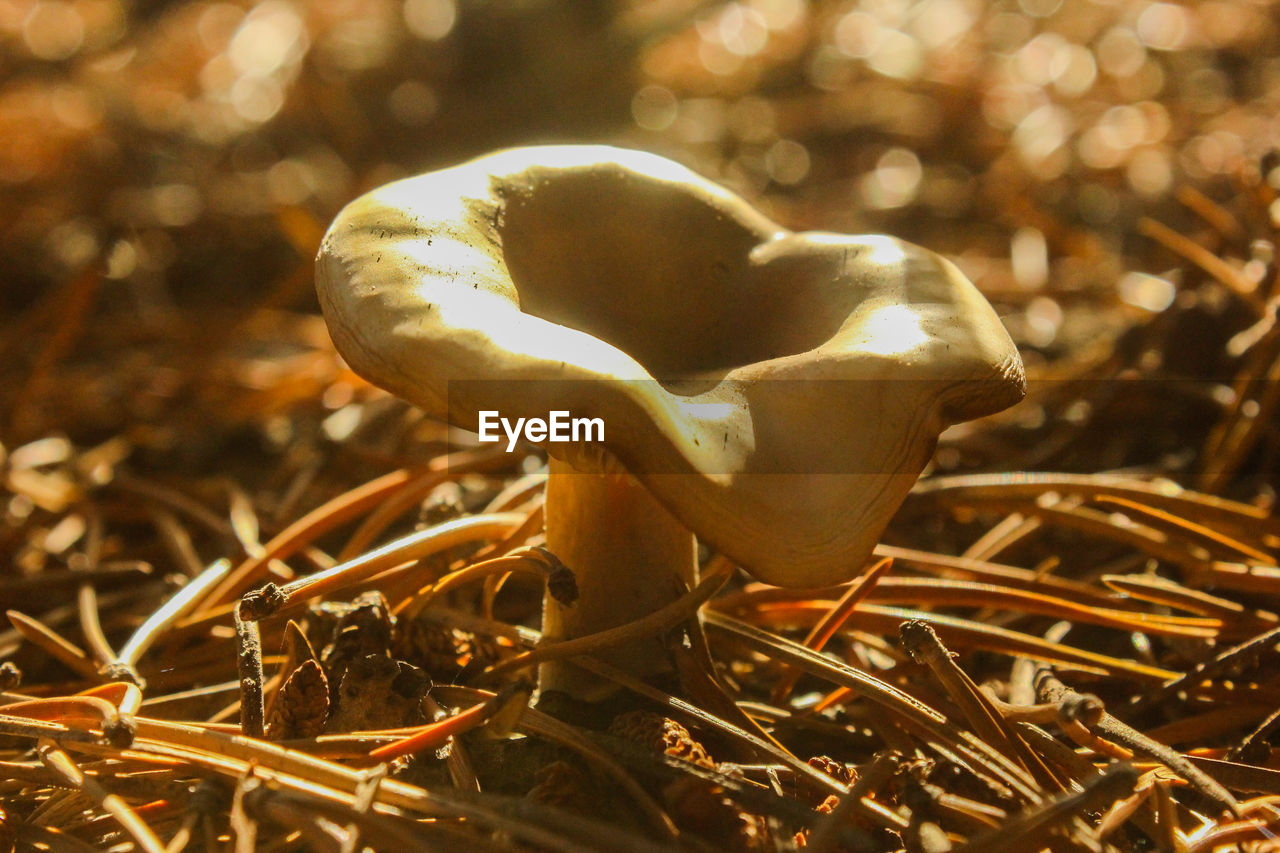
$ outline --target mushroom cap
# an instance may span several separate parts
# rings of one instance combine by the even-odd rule
[[[768,583],[793,586],[825,585],[855,575],[932,454],[938,435],[950,424],[1006,409],[1024,395],[1023,363],[991,306],[955,266],[935,253],[892,237],[788,232],[727,190],[664,157],[605,146],[538,146],[507,150],[376,189],[347,206],[330,226],[317,259],[317,288],[331,336],[353,369],[373,383],[462,428],[476,429],[480,410],[497,410],[505,418],[544,417],[553,409],[604,420],[605,449],[691,530]],[[549,443],[547,450],[587,470],[600,447]]]

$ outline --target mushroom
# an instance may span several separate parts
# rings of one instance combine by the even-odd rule
[[[576,575],[580,597],[571,607],[547,599],[542,630],[550,640],[578,637],[629,622],[672,601],[697,580],[695,534],[765,583],[811,587],[845,580],[861,569],[887,523],[930,459],[938,436],[948,425],[1002,410],[1022,398],[1024,381],[1020,356],[990,305],[955,266],[935,253],[891,237],[788,231],[721,186],[657,155],[603,146],[565,145],[511,149],[381,187],[346,206],[325,235],[316,264],[319,299],[334,342],[353,369],[373,383],[460,427],[477,430],[481,411],[495,411],[511,421],[563,411],[604,421],[603,442],[542,443],[550,457],[545,506],[546,544]],[[637,676],[654,676],[670,668],[662,638],[653,636],[600,655]],[[548,663],[540,672],[541,686],[589,697],[599,681],[566,663]]]

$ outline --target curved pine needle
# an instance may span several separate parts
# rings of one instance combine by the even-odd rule
[[[109,485],[109,489],[157,503],[191,519],[206,529],[221,535],[234,538],[230,523],[216,512],[184,493],[161,482],[144,478],[132,473],[122,471],[117,473]]]
[[[220,559],[209,565],[201,574],[191,579],[140,625],[111,662],[123,670],[132,670],[140,660],[143,654],[172,626],[193,610],[208,589],[222,580],[230,572],[231,564],[227,559]]]
[[[460,853],[502,853],[503,848],[479,835],[443,822],[427,824],[399,815],[384,814],[361,809],[356,805],[349,806],[311,793],[295,790],[281,791],[260,784],[251,794],[252,809],[280,826],[297,827],[303,822],[310,822],[312,830],[318,829],[322,820],[330,826],[342,826],[360,831],[358,839],[348,835],[348,847],[354,850],[365,849],[394,850],[406,853],[434,853],[441,850]],[[310,838],[304,838],[308,850],[319,849]],[[339,844],[333,844],[338,853],[345,849]],[[352,839],[359,841],[359,846],[350,847]]]
[[[510,464],[507,455],[497,448],[481,447],[469,451],[451,452],[435,459],[424,470],[420,470],[372,510],[351,535],[338,555],[338,562],[344,562],[354,558],[372,544],[378,536],[400,517],[411,509],[436,486],[462,474]]]
[[[1275,796],[1280,796],[1280,770],[1226,760],[1214,755],[1201,755],[1201,751],[1221,754],[1226,750],[1196,750],[1194,754],[1188,754],[1186,759],[1225,786],[1240,791],[1253,792]]]
[[[49,595],[59,592],[65,587],[78,586],[86,582],[127,586],[117,582],[126,581],[135,586],[154,576],[154,569],[149,563],[139,560],[111,560],[100,563],[97,567],[89,569],[46,569],[37,575],[0,578],[0,606],[7,607],[25,601],[32,592],[37,591]]]
[[[531,554],[510,554],[474,563],[452,572],[419,589],[417,593],[401,602],[393,609],[397,617],[412,618],[439,597],[465,584],[496,575],[505,575],[515,572],[523,572],[544,581],[548,577],[547,565],[545,560]]]
[[[526,475],[512,482],[490,500],[483,511],[492,512],[508,510],[520,506],[545,486],[548,475],[546,470],[540,470]]]
[[[54,745],[51,741],[46,740],[39,743],[38,754],[45,766],[59,775],[65,784],[84,793],[101,808],[115,819],[146,853],[164,853],[165,845],[159,840],[151,829],[121,797],[107,792],[93,778],[86,776],[66,752]]]
[[[1079,474],[1024,472],[1009,472],[996,474],[959,475],[921,480],[912,490],[912,496],[929,496],[952,502],[979,503],[1017,501],[1020,509],[1033,502],[1042,494],[1052,492],[1079,495],[1091,500],[1104,495],[1123,497],[1219,527],[1228,527],[1243,536],[1280,533],[1280,521],[1263,508],[1184,488],[1168,479],[1144,480],[1112,474]]]
[[[1163,764],[1204,796],[1235,816],[1240,816],[1239,803],[1223,785],[1190,762],[1184,754],[1155,740],[1107,712],[1097,697],[1086,697],[1060,681],[1050,668],[1043,666],[1037,668],[1035,678],[1037,694],[1042,702],[1058,704],[1060,708],[1081,707],[1088,698],[1093,704],[1094,712],[1091,716],[1063,714],[1069,724],[1081,727],[1097,738],[1102,738],[1135,753],[1142,753]]]
[[[545,508],[541,501],[531,501],[527,520],[500,541],[480,550],[474,557],[479,560],[490,559],[510,553],[522,545],[537,544],[535,540],[543,530],[545,523]],[[499,593],[507,580],[507,576],[491,576],[485,582],[482,601],[482,614],[492,618],[494,604]]]
[[[956,663],[950,653],[927,623],[913,621],[904,623],[900,628],[900,642],[916,662],[928,667],[964,716],[977,736],[999,750],[1029,773],[1039,786],[1057,792],[1065,788],[1022,738],[1016,727],[999,712],[991,700]]]
[[[1211,547],[1216,546],[1261,564],[1273,566],[1277,564],[1274,556],[1226,534],[1177,515],[1124,497],[1112,495],[1104,495],[1094,498],[1097,503],[1116,506],[1127,512],[1132,512],[1142,516],[1145,520],[1158,522],[1167,530],[1178,532],[1196,540],[1201,545]]]
[[[529,508],[524,521],[502,539],[478,551],[474,558],[478,560],[490,559],[508,553],[529,540],[542,530],[544,523],[544,507],[540,501]]]
[[[1026,517],[1020,513],[1011,513],[990,529],[966,548],[962,556],[970,559],[993,560],[1001,553],[1036,531],[1042,525],[1038,519]]]
[[[1076,667],[1092,672],[1114,676],[1121,675],[1149,682],[1164,682],[1183,675],[1174,671],[1055,643],[1035,636],[955,616],[898,608],[864,604],[859,610],[859,629],[891,634],[904,621],[923,620],[935,628],[948,645],[968,649],[979,649]],[[767,610],[760,610],[748,615],[755,623],[771,624],[775,621],[785,621],[791,614],[774,614]]]
[[[360,524],[337,555],[338,562],[345,562],[355,557],[368,548],[380,534],[398,518],[411,509],[430,491],[448,479],[444,472],[429,470],[407,481],[402,487],[374,509]]]
[[[1090,534],[1130,546],[1148,555],[1192,571],[1202,570],[1211,562],[1212,556],[1208,551],[1193,543],[1171,539],[1169,535],[1153,527],[1123,517],[1082,506],[1064,508],[1056,505],[1037,505],[1026,510],[1049,524]]]
[[[115,654],[102,629],[95,588],[91,584],[83,583],[78,590],[77,599],[81,630],[90,651],[98,663],[105,664],[113,659]]]
[[[443,523],[402,537],[354,559],[270,590],[265,594],[258,592],[246,597],[246,603],[259,596],[245,617],[258,619],[283,612],[313,597],[329,595],[363,582],[384,571],[403,565],[411,565],[425,557],[463,543],[500,536],[526,519],[520,513],[496,513],[498,514],[468,516]]]
[[[843,626],[854,613],[858,605],[870,595],[877,584],[892,566],[892,558],[883,558],[850,584],[841,596],[813,626],[803,641],[804,646],[819,652]],[[800,675],[799,671],[789,667],[780,674],[778,683],[770,695],[771,704],[781,706],[785,704]]]
[[[1280,591],[1280,568],[1250,564],[1217,561],[1199,568],[1193,574],[1193,580],[1210,588],[1268,595],[1274,595]]]
[[[679,833],[670,818],[626,769],[571,725],[531,707],[525,707],[515,728],[524,735],[546,738],[578,754],[620,785],[646,814],[654,827],[660,834],[675,838]],[[334,735],[323,735],[307,744],[311,753],[328,757],[365,757],[370,744],[385,745],[418,731],[421,727],[371,732],[356,732]],[[443,700],[453,703],[470,702],[480,707],[500,694],[482,689],[457,685],[438,685],[431,691]]]
[[[712,611],[705,616],[707,626],[718,630],[756,650],[794,665],[813,675],[849,689],[893,716],[910,728],[930,735],[941,743],[977,761],[982,770],[1027,802],[1037,802],[1039,798],[1035,785],[1023,769],[971,734],[952,725],[942,713],[876,677],[829,658],[784,638],[768,634],[750,625]]]
[[[1187,672],[1180,674],[1141,696],[1129,706],[1128,714],[1136,714],[1155,705],[1182,690],[1190,688],[1194,682],[1212,677],[1227,670],[1239,661],[1257,660],[1269,652],[1273,652],[1280,639],[1280,626],[1263,632],[1237,645],[1217,653],[1208,660],[1198,663]]]
[[[261,556],[265,550],[260,540],[261,526],[252,500],[238,484],[233,481],[226,481],[224,485],[229,494],[229,503],[228,516],[232,531],[245,554],[252,556]]]
[[[420,474],[419,470],[401,469],[369,481],[334,498],[295,521],[265,544],[260,555],[249,557],[241,563],[215,588],[200,601],[202,606],[226,602],[258,583],[269,561],[285,559],[322,535],[377,506],[390,495],[402,488]]]
[[[1081,605],[1071,600],[984,583],[928,578],[885,578],[867,596],[867,601],[885,604],[899,604],[990,608],[1078,621],[1131,631],[1141,631],[1159,635],[1215,638],[1224,624],[1220,618],[1177,616]],[[779,611],[792,606],[806,624],[812,622],[812,609],[829,607],[830,596],[840,591],[840,587],[817,590],[793,590],[757,587],[716,601],[714,607],[725,612],[741,612],[751,607],[770,606]]]
[[[516,728],[523,733],[548,739],[576,752],[621,785],[646,815],[651,825],[661,834],[673,839],[679,837],[679,831],[666,813],[625,768],[583,736],[576,728],[532,707],[525,708]],[[470,694],[476,697],[495,697],[499,695],[478,688],[442,687],[436,689],[444,695],[459,694]]]
[[[1146,734],[1157,741],[1173,745],[1210,741],[1238,732],[1245,726],[1251,725],[1267,717],[1270,709],[1266,705],[1247,702],[1239,702],[1181,718],[1147,729]]]
[[[78,696],[52,697],[45,699],[29,699],[10,703],[0,706],[0,714],[45,722],[54,722],[67,727],[87,730],[94,728],[100,729],[118,718],[118,708],[108,701],[97,696]]]
[[[7,610],[6,615],[14,629],[26,640],[37,646],[87,679],[98,680],[98,668],[85,652],[58,633],[41,622],[16,610]]]
[[[1280,832],[1279,821],[1274,817],[1268,818],[1255,817],[1208,826],[1207,831],[1194,837],[1185,848],[1185,853],[1214,853],[1212,851],[1253,849],[1247,846],[1252,842],[1264,843],[1273,841]]]
[[[1218,620],[1234,631],[1249,630],[1254,633],[1280,622],[1280,615],[1268,611],[1249,608],[1232,600],[1187,587],[1170,579],[1152,575],[1103,575],[1098,580],[1108,587],[1136,599],[1204,615]]]
[[[1280,399],[1280,340],[1270,339],[1266,348],[1260,347],[1251,352],[1237,373],[1233,386],[1233,403],[1227,415],[1208,436],[1202,453],[1204,458],[1213,460],[1213,464],[1202,473],[1200,482],[1205,490],[1222,490],[1241,468],[1248,455],[1268,429]]]
[[[304,791],[332,791],[347,803],[353,803],[365,777],[364,773],[340,764],[260,740],[150,718],[138,718],[138,738],[133,747],[134,752],[181,759],[237,779],[246,774],[251,766],[264,778]],[[563,839],[540,826],[510,818],[500,809],[484,801],[457,795],[440,788],[426,789],[394,779],[383,779],[375,794],[376,807],[389,806],[432,817],[462,817],[537,844],[565,850]],[[632,848],[655,851],[668,849],[636,839]],[[76,749],[112,754],[111,750],[90,744],[75,744]]]
[[[910,566],[933,575],[952,577],[959,575],[963,579],[974,579],[1067,599],[1079,604],[1107,608],[1124,608],[1126,603],[1086,583],[1028,569],[964,557],[958,557],[882,544],[876,547],[874,552],[877,557],[892,557],[898,565]]]
[[[122,714],[136,714],[141,707],[143,700],[142,691],[135,684],[124,681],[118,681],[97,685],[84,690],[76,695],[99,698],[111,703]]]
[[[502,694],[496,694],[493,698],[453,715],[417,728],[412,734],[374,749],[368,755],[369,762],[378,763],[440,747],[451,738],[485,724],[503,708]]]
[[[1245,239],[1246,231],[1234,214],[1191,185],[1185,184],[1178,187],[1174,194],[1177,200],[1214,229],[1224,238],[1231,241],[1239,241]]]
[[[1131,765],[1117,764],[1101,775],[1085,783],[1083,790],[1062,793],[1039,806],[1010,817],[1000,828],[973,838],[957,849],[955,853],[1016,853],[1037,848],[1050,828],[1078,816],[1084,810],[1097,808],[1129,795],[1138,782],[1138,773]]]
[[[590,654],[641,637],[654,636],[693,616],[705,602],[713,596],[732,574],[733,566],[726,562],[719,569],[704,576],[696,587],[663,607],[639,619],[591,634],[548,643],[544,641],[534,648],[492,666],[477,677],[482,681],[549,661]]]
[[[1144,216],[1137,223],[1138,232],[1150,238],[1181,258],[1193,264],[1233,292],[1258,316],[1263,316],[1266,310],[1265,303],[1259,294],[1256,285],[1243,272],[1205,247],[1158,221]]]

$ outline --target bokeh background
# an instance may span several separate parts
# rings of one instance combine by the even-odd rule
[[[264,452],[281,482],[353,453],[375,467],[408,447],[399,426],[376,438],[390,403],[354,379],[332,355],[311,294],[311,262],[322,231],[340,206],[372,186],[510,144],[603,140],[663,153],[731,186],[791,227],[891,232],[952,256],[997,305],[1039,380],[1209,377],[1184,407],[1112,392],[1116,424],[1147,417],[1151,429],[1091,432],[1086,446],[1071,450],[1073,431],[1107,408],[1075,389],[1052,405],[1036,399],[1013,415],[1032,449],[1009,465],[1096,470],[1136,463],[1193,469],[1225,410],[1248,401],[1230,389],[1249,348],[1235,336],[1272,319],[1274,148],[1280,135],[1280,59],[1276,5],[1260,0],[1188,3],[1039,0],[746,0],[728,3],[693,0],[361,0],[190,2],[103,0],[1,0],[0,34],[0,440],[10,449],[52,437],[28,463],[65,459],[69,449],[116,441],[106,458],[131,456],[140,466],[199,472],[235,466],[261,481]],[[1235,461],[1211,455],[1230,480],[1270,432],[1257,429]],[[1271,479],[1264,474],[1241,488],[1248,499],[1265,499]],[[1259,390],[1253,419],[1271,409]]]
[[[1071,807],[1111,811],[1105,834],[1118,850],[1213,849],[1216,836],[1275,842],[1278,754],[1268,745],[1280,700],[1273,657],[1280,604],[1280,526],[1273,511],[1280,480],[1280,156],[1280,7],[1266,0],[313,0],[0,0],[0,606],[22,610],[0,634],[0,690],[64,697],[121,671],[104,665],[184,584],[234,565],[256,584],[359,561],[377,544],[518,498],[532,521],[496,553],[537,540],[536,452],[435,481],[454,434],[356,377],[334,353],[313,293],[313,259],[326,226],[345,203],[381,183],[514,144],[604,141],[665,154],[734,189],[789,227],[896,234],[952,257],[989,297],[1020,347],[1032,381],[1026,401],[995,417],[947,431],[926,477],[886,529],[878,555],[895,560],[892,578],[866,573],[839,603],[737,586],[708,606],[775,632],[747,645],[722,630],[711,653],[736,693],[715,686],[701,657],[680,672],[704,721],[748,720],[735,702],[751,702],[795,754],[845,784],[865,772],[886,810],[908,807],[919,832],[939,791],[974,798],[964,838],[1048,836],[1024,802],[1004,799],[939,749],[940,761],[916,762],[910,716],[842,688],[820,699],[826,680],[787,681],[778,650],[862,594],[875,594],[826,650],[940,708],[956,681],[927,675],[894,640],[903,619],[930,619],[971,679],[1033,702],[1028,656],[1049,635],[1066,686],[1098,693],[1113,713],[1181,750],[1212,751],[1236,794],[1260,793],[1242,820],[1223,824],[1158,763],[1114,797],[1071,760],[1061,774],[1106,795]],[[476,555],[477,541],[429,556],[368,582],[381,593],[348,608],[349,587],[307,614],[309,638],[346,690],[345,614],[365,613],[377,654],[452,686],[439,701],[471,706],[486,668],[516,654],[519,629],[540,624],[543,579],[452,589],[449,619],[400,619],[393,650],[388,606]],[[215,594],[146,652],[144,713],[199,723],[236,721],[242,693],[230,604]],[[758,849],[758,838],[788,841],[832,801],[738,795],[779,785],[769,766],[750,785],[667,787],[632,752],[610,753],[658,790],[683,830],[713,849]],[[193,785],[206,771],[179,767],[160,788],[152,767],[106,751],[84,765],[128,797],[167,840],[180,826],[251,839],[232,811],[231,783]],[[116,827],[6,735],[0,850],[62,824],[66,837],[121,844]],[[539,836],[504,832],[529,816],[601,845],[613,823],[566,823],[545,805],[575,810],[572,766],[538,782],[531,769],[555,756],[530,752],[520,771],[497,752],[477,762],[494,816],[477,823],[476,848]],[[283,619],[263,631],[269,673],[297,680],[297,716],[331,732],[398,727],[406,698],[384,680],[358,678],[361,715],[327,716],[319,667],[282,662]],[[581,775],[581,817],[614,820],[597,779]],[[713,754],[763,756],[717,727]],[[1103,849],[1075,817],[1081,849]],[[1210,618],[1165,624],[1170,608]],[[346,822],[308,806],[297,819]],[[1042,755],[1078,757],[1065,738]],[[229,764],[243,793],[256,774]],[[681,726],[684,754],[706,753]]]

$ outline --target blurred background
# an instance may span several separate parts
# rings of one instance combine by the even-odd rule
[[[0,603],[32,614],[0,633],[0,687],[49,697],[81,690],[187,579],[213,576],[230,559],[256,580],[333,567],[388,539],[500,504],[528,509],[532,523],[500,547],[504,554],[539,524],[528,474],[542,464],[537,455],[471,459],[474,470],[438,484],[427,474],[449,445],[448,429],[355,377],[334,352],[313,293],[313,258],[328,223],[346,203],[375,186],[511,144],[603,141],[665,154],[734,189],[790,228],[893,233],[951,257],[990,298],[1018,344],[1032,380],[1027,400],[1005,413],[947,431],[927,475],[884,533],[895,577],[864,574],[858,594],[912,607],[854,623],[827,649],[938,707],[953,681],[927,679],[894,642],[900,620],[933,615],[975,682],[1019,684],[1002,695],[1030,697],[1031,670],[1006,658],[1039,653],[989,626],[1064,637],[1049,621],[1081,621],[1058,649],[1112,654],[1111,663],[1068,655],[1068,682],[1101,694],[1112,710],[1169,742],[1263,765],[1217,764],[1240,792],[1275,791],[1276,752],[1265,751],[1280,695],[1272,664],[1280,585],[1280,528],[1272,511],[1280,483],[1280,156],[1280,2],[1245,0],[0,0]],[[795,752],[848,784],[846,758],[887,784],[885,811],[909,805],[915,830],[942,813],[974,838],[991,823],[1042,833],[1044,812],[1020,811],[953,761],[882,763],[875,751],[934,741],[844,689],[821,700],[833,716],[802,722],[818,696],[810,679],[792,694],[773,648],[722,637],[714,654],[742,689],[730,698],[694,662],[681,670],[706,721],[748,699]],[[236,719],[240,686],[229,610],[212,595],[147,654],[148,713],[199,721]],[[459,622],[401,619],[395,655],[455,686],[516,651],[516,631],[475,625],[538,623],[542,577],[496,596],[502,581],[450,591]],[[48,824],[122,847],[114,823],[8,746],[0,843]],[[1105,822],[1123,849],[1209,849],[1208,818],[1173,799],[1178,780],[1157,766]],[[191,817],[213,838],[232,802],[163,786],[187,773],[105,756],[87,775],[131,800],[166,834]],[[719,850],[732,833],[757,833],[757,805],[736,806],[718,787],[669,787],[673,815]],[[363,611],[379,654],[391,654],[388,606],[370,599],[356,607],[325,600],[306,617],[334,684],[356,653],[336,640]],[[822,610],[768,592],[730,612],[800,640]],[[477,553],[467,541],[383,585],[391,602]],[[1222,838],[1275,837],[1271,795],[1253,801]],[[407,700],[379,675],[358,701],[394,711]],[[321,672],[279,663],[281,619],[262,636],[270,673]],[[1105,790],[1071,761],[1052,771],[1111,797],[1127,777],[1109,774]],[[581,776],[588,817],[607,816],[598,777]],[[1157,621],[1168,607],[1214,618],[1193,626]],[[316,702],[298,678],[306,718],[325,725],[325,704]],[[819,801],[796,799],[769,832],[807,814]],[[487,802],[519,820],[539,815],[506,798]],[[931,575],[995,584],[960,594]],[[535,785],[528,772],[503,781],[521,795]],[[1114,633],[1084,623],[1103,604]],[[1027,482],[1017,471],[1086,473]],[[1054,768],[1065,754],[1029,740]],[[347,718],[329,731],[384,727]],[[229,831],[243,839],[245,798]],[[315,807],[320,830],[339,819]],[[945,808],[934,791],[962,795]]]
[[[789,227],[893,233],[952,256],[998,306],[1035,376],[1054,388],[1008,416],[1024,450],[1005,465],[1093,470],[1140,464],[1226,482],[1249,500],[1269,501],[1272,393],[1237,386],[1272,365],[1276,161],[1270,153],[1280,138],[1280,14],[1267,0],[1214,0],[1196,3],[1094,0],[634,0],[366,0],[170,2],[159,0],[0,0],[0,444],[26,452],[7,465],[40,474],[89,446],[107,468],[128,456],[142,470],[231,473],[267,490],[280,518],[336,458],[375,470],[439,436],[360,382],[333,356],[312,295],[312,259],[324,227],[346,201],[384,182],[511,144],[600,140],[664,153],[737,190]],[[1127,393],[1084,391],[1072,381],[1210,377],[1177,408]],[[42,507],[59,505],[57,481],[41,485]]]

